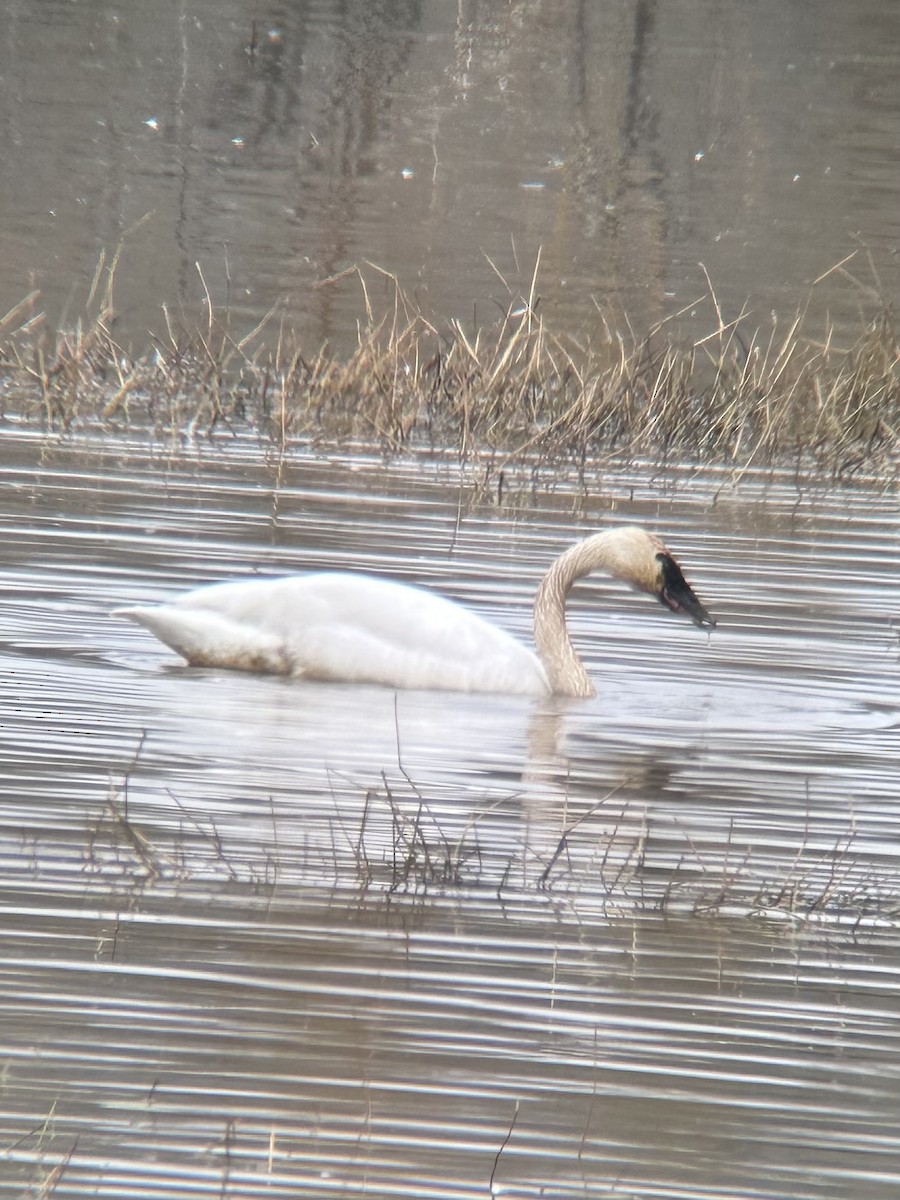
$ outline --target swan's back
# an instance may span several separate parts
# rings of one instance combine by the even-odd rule
[[[538,657],[508,634],[460,606],[430,591],[370,576],[331,572],[266,580],[256,579],[202,587],[161,606],[120,609],[118,613],[141,624],[193,665],[224,667],[292,675],[309,679],[382,684],[395,687],[542,695],[551,691]]]

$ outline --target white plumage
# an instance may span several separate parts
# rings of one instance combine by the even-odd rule
[[[193,665],[232,668],[319,680],[382,684],[394,687],[535,695],[591,696],[595,691],[567,635],[564,601],[575,579],[598,567],[661,599],[669,608],[686,613],[698,624],[715,624],[658,538],[634,526],[601,532],[571,547],[549,568],[536,595],[534,615],[536,655],[512,636],[463,607],[428,590],[370,576],[337,572],[231,582],[202,587],[156,607],[128,607],[115,612],[144,626]]]
[[[139,622],[193,665],[222,666],[330,681],[385,683],[401,688],[440,688],[445,690],[548,694],[551,688],[537,656],[505,631],[436,593],[381,578],[338,572],[274,579],[230,582],[197,589],[160,606],[119,609],[117,614]]]

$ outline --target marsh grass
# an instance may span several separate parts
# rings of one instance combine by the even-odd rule
[[[34,293],[0,320],[0,389],[5,415],[53,429],[140,427],[187,442],[249,431],[278,446],[298,439],[321,446],[365,443],[389,454],[415,449],[450,449],[465,461],[488,453],[503,463],[534,461],[578,469],[611,460],[734,464],[739,467],[801,465],[840,479],[860,474],[892,480],[896,473],[900,443],[900,341],[893,314],[886,303],[849,348],[838,348],[831,330],[809,333],[803,310],[783,324],[774,316],[760,323],[747,311],[726,320],[712,285],[691,311],[709,311],[710,332],[688,341],[676,315],[642,335],[619,331],[600,313],[588,338],[577,338],[548,328],[541,317],[537,266],[528,294],[510,305],[499,321],[472,331],[456,320],[437,327],[406,295],[395,277],[370,263],[320,285],[329,286],[353,273],[359,282],[363,314],[353,352],[343,355],[301,345],[274,315],[238,335],[228,313],[218,316],[206,291],[206,323],[185,331],[164,311],[165,331],[138,357],[115,340],[114,260],[100,263],[82,321],[47,340]],[[834,276],[851,279],[842,263],[815,283]]]
[[[274,806],[269,814],[270,832],[249,838],[232,830],[223,832],[209,814],[201,821],[171,791],[166,792],[174,819],[150,819],[144,802],[131,800],[132,774],[139,770],[140,747],[131,768],[111,789],[100,812],[89,824],[84,865],[99,887],[137,899],[148,890],[217,882],[246,887],[270,899],[278,888],[328,886],[346,902],[375,906],[401,896],[419,903],[435,896],[560,905],[575,913],[664,913],[702,917],[745,916],[850,927],[898,921],[900,898],[891,870],[882,870],[861,845],[854,817],[829,843],[806,827],[779,847],[756,851],[733,816],[726,827],[692,831],[675,817],[652,817],[647,797],[623,784],[589,805],[526,814],[521,794],[488,801],[428,798],[402,768],[394,779],[384,771],[378,785],[358,789],[354,815],[335,815],[328,828],[297,829],[291,817],[286,831]]]

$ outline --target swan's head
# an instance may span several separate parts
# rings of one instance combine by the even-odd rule
[[[672,611],[686,615],[699,627],[715,628],[716,622],[689,585],[677,561],[658,537],[637,526],[627,526],[608,531],[598,537],[604,541],[606,565],[613,575],[624,580],[639,590],[655,596]]]

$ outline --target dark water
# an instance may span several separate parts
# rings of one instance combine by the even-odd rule
[[[0,503],[2,724],[0,802],[0,1194],[215,1196],[541,1196],[894,1198],[900,1185],[898,858],[897,511],[893,497],[859,488],[827,493],[785,478],[622,474],[515,509],[477,503],[455,468],[302,457],[265,463],[256,451],[170,456],[137,443],[54,445],[9,433]],[[560,547],[605,522],[638,520],[663,532],[721,625],[710,637],[611,583],[591,580],[574,598],[572,626],[601,692],[593,702],[568,702],[393,692],[187,669],[143,631],[108,617],[111,607],[232,575],[342,565],[434,585],[526,638],[533,584]]]
[[[115,332],[125,343],[167,333],[162,310],[204,319],[207,293],[218,313],[231,308],[238,333],[247,331],[274,305],[313,351],[325,340],[346,349],[366,308],[355,266],[362,267],[376,314],[392,303],[392,285],[365,263],[381,265],[438,322],[457,317],[472,329],[531,293],[535,264],[540,311],[555,329],[581,338],[603,334],[597,304],[621,330],[627,313],[636,331],[685,308],[689,331],[703,336],[718,324],[703,268],[709,273],[726,322],[748,307],[741,328],[745,341],[776,312],[783,332],[813,284],[808,333],[818,339],[835,320],[839,344],[854,336],[881,301],[896,298],[900,153],[900,10],[892,0],[819,0],[814,5],[761,0],[598,0],[589,4],[539,0],[392,0],[371,4],[269,0],[251,7],[229,0],[125,5],[107,0],[4,0],[0,5],[0,230],[4,260],[0,313],[38,287],[51,326],[81,315],[99,257],[125,246],[117,275]]]

